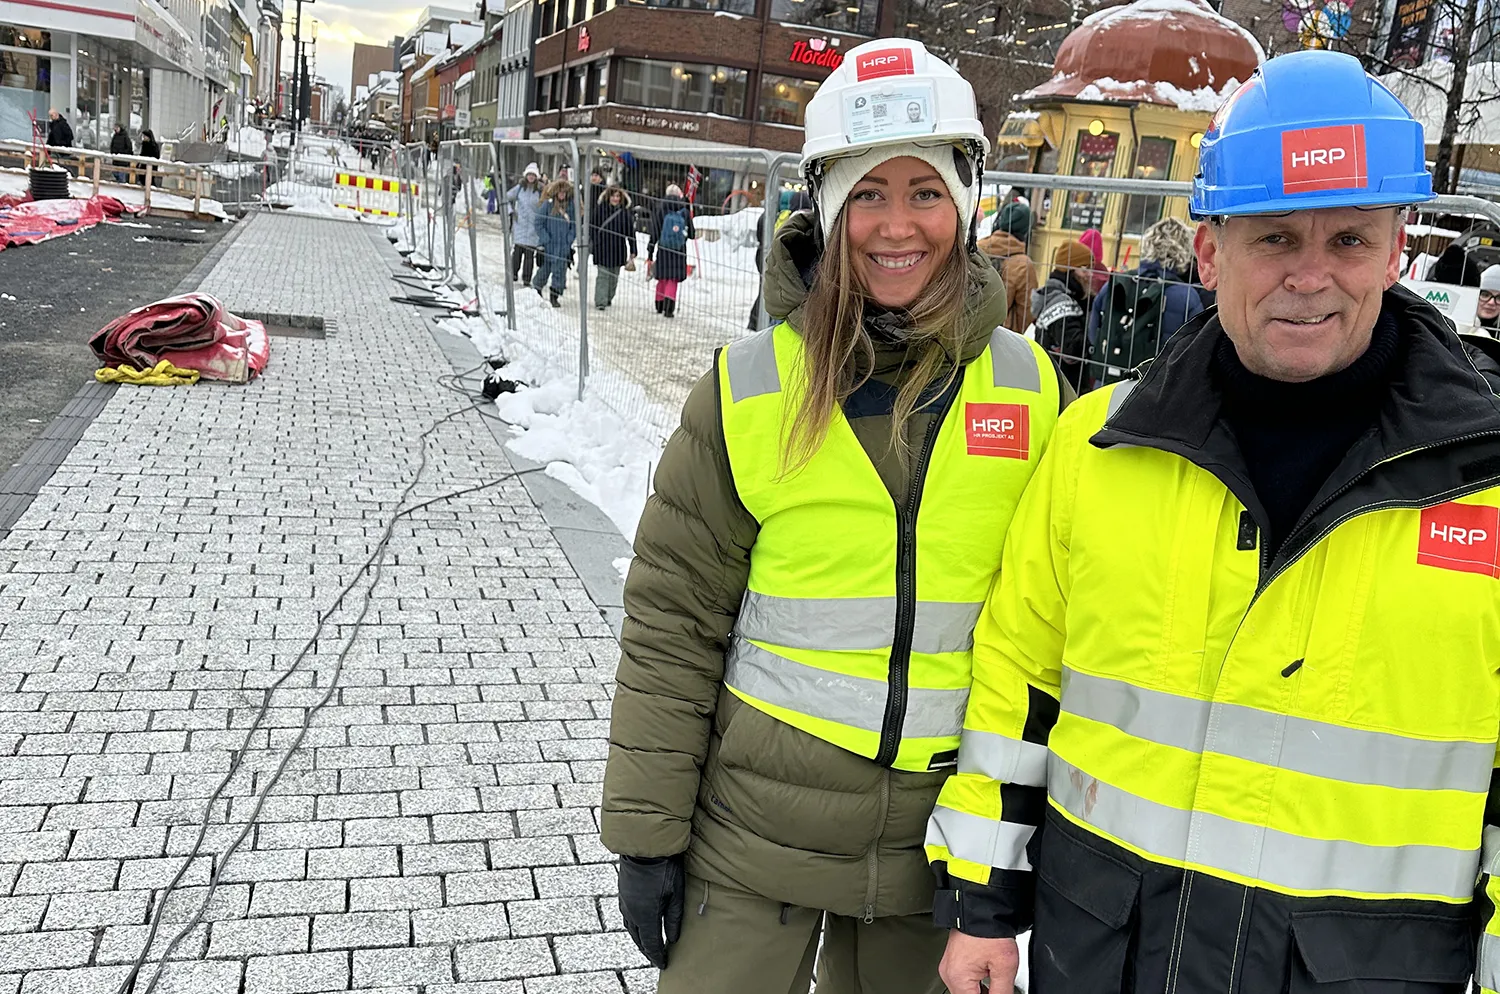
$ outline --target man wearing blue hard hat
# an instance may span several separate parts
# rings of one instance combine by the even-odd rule
[[[1225,103],[1204,138],[1192,200],[1199,267],[1219,306],[1188,322],[1138,378],[1089,394],[1065,411],[1009,530],[1000,573],[975,632],[973,679],[956,772],[946,783],[932,821],[945,839],[935,918],[952,928],[941,973],[953,994],[1010,993],[1019,961],[1014,936],[1030,927],[1030,993],[1427,994],[1500,989],[1500,790],[1493,790],[1500,725],[1500,405],[1442,315],[1397,284],[1407,207],[1432,199],[1420,124],[1351,57],[1312,50],[1270,60]]]

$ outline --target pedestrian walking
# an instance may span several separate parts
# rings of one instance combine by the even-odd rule
[[[1178,217],[1167,217],[1148,228],[1140,243],[1141,263],[1134,272],[1114,273],[1092,303],[1088,325],[1088,378],[1094,386],[1127,378],[1135,368],[1155,357],[1164,341],[1204,309],[1200,297],[1187,281],[1193,260],[1193,229]]]
[[[590,252],[596,271],[594,302],[597,309],[604,310],[612,304],[622,269],[633,270],[638,251],[631,197],[618,185],[609,185],[601,190],[591,213],[591,234]]]
[[[531,283],[540,240],[537,233],[536,210],[541,200],[543,186],[537,164],[531,163],[525,167],[522,181],[511,188],[506,194],[512,222],[512,250],[510,262],[512,281],[523,281],[527,284]]]
[[[160,159],[162,150],[151,129],[142,129],[141,136],[140,157]],[[159,174],[151,179],[152,186],[159,187],[163,184]],[[142,184],[146,183],[146,174],[143,168],[142,175]]]
[[[566,180],[554,180],[543,192],[543,198],[534,211],[533,216],[539,242],[537,269],[531,285],[540,296],[550,277],[550,303],[554,308],[561,307],[560,297],[565,290],[567,269],[573,265],[576,228],[572,184]]]
[[[683,196],[681,188],[672,183],[666,189],[664,199],[653,214],[647,252],[648,262],[648,277],[657,281],[655,299],[657,312],[669,318],[674,317],[680,283],[688,277],[686,250],[688,241],[697,238],[691,208]]]
[[[1478,325],[1486,329],[1495,329],[1500,326],[1500,264],[1488,266],[1481,274],[1477,313]]]
[[[1089,285],[1092,277],[1093,255],[1079,240],[1062,243],[1054,252],[1051,271],[1045,283],[1032,294],[1031,311],[1034,316],[1036,341],[1056,359],[1065,379],[1074,390],[1082,392],[1088,376],[1084,361],[1087,345],[1087,318],[1090,301]]]
[[[123,125],[116,124],[111,139],[109,151],[114,154],[134,155],[134,148],[131,138]],[[113,160],[115,169],[112,175],[116,183],[126,183],[128,164],[119,160]]]
[[[971,627],[995,571],[1011,512],[1053,430],[1065,391],[1043,350],[1002,327],[1007,303],[1001,278],[974,248],[972,221],[987,143],[970,84],[916,41],[885,39],[852,48],[807,104],[803,168],[818,209],[792,215],[776,234],[765,269],[764,297],[778,324],[727,346],[690,394],[640,523],[624,599],[626,610],[603,801],[602,841],[621,858],[618,894],[625,926],[659,975],[659,994],[807,994],[816,967],[818,994],[936,994],[943,934],[932,928],[933,883],[923,853],[925,822],[956,755],[969,680]],[[877,131],[855,140],[856,106],[892,87],[940,95],[920,143]],[[900,74],[862,82],[861,59],[893,56]]]
[[[1421,125],[1353,56],[1311,49],[1269,59],[1228,99],[1204,135],[1190,203],[1199,268],[1219,303],[1172,336],[1139,380],[1110,384],[1068,408],[1012,522],[1001,571],[975,632],[974,674],[956,775],[945,785],[930,827],[940,892],[957,895],[939,921],[952,929],[942,972],[952,994],[1012,994],[1019,932],[1031,926],[1029,994],[1154,992],[1431,994],[1495,989],[1500,973],[1500,790],[1495,765],[1500,726],[1500,622],[1495,535],[1500,513],[1500,403],[1440,311],[1398,285],[1407,206],[1433,199]]]
[[[492,175],[486,174],[483,181],[482,188],[486,202],[486,213],[492,215],[498,213],[498,192]]]
[[[51,147],[64,148],[71,148],[74,144],[74,132],[68,121],[55,107],[49,110],[49,120],[46,144]]]
[[[1028,255],[1028,244],[1032,223],[1032,216],[1028,205],[1013,196],[999,211],[992,234],[979,241],[979,248],[1002,275],[1007,290],[1008,304],[1006,327],[1024,335],[1032,322],[1031,301],[1033,291],[1037,289],[1035,268]]]

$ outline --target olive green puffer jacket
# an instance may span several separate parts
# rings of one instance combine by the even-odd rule
[[[784,903],[852,916],[914,914],[930,910],[934,886],[922,849],[927,820],[947,772],[897,773],[792,727],[742,702],[723,688],[723,658],[745,590],[758,524],[739,501],[732,481],[719,413],[716,374],[710,370],[691,391],[679,427],[665,449],[635,540],[635,557],[625,586],[623,635],[604,791],[602,833],[605,846],[619,854],[654,858],[688,851],[687,870],[711,883],[726,883]],[[779,229],[766,265],[764,292],[769,313],[797,327],[817,249],[810,214],[797,214]],[[971,290],[960,362],[967,364],[982,353],[995,327],[1005,323],[1007,302],[1002,280],[982,255],[970,258]],[[851,419],[856,434],[895,499],[903,499],[911,480],[903,461],[891,452],[889,415]],[[907,368],[906,349],[877,340],[874,379],[899,385]],[[929,415],[916,414],[907,437],[921,437]]]

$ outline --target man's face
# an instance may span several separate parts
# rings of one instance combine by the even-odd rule
[[[60,116],[59,112],[54,109],[49,111],[49,119],[53,120],[57,120]]]
[[[1328,208],[1273,216],[1229,218],[1222,226],[1201,222],[1194,243],[1204,286],[1216,291],[1221,322],[1244,366],[1260,375],[1290,383],[1311,380],[1347,367],[1366,350],[1381,307],[1382,292],[1397,281],[1406,232],[1397,225],[1397,209]]]

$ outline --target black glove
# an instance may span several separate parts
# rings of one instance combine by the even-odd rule
[[[662,858],[639,858],[623,856],[619,860],[618,900],[625,927],[635,944],[649,962],[660,971],[667,967],[667,947],[680,939],[685,903],[685,881],[682,855]]]
[[[568,260],[568,267],[571,268],[575,265],[576,259],[576,249],[570,249]]]

